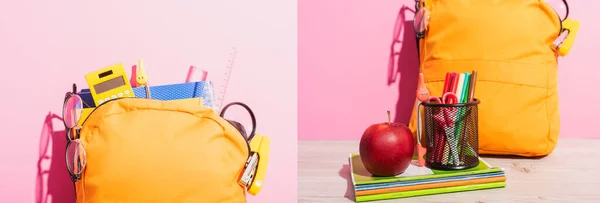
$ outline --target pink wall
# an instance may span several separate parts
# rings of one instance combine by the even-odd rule
[[[131,67],[140,57],[144,59],[151,84],[160,84],[184,82],[189,65],[193,65],[210,70],[208,77],[220,84],[230,47],[236,45],[238,52],[227,95],[225,101],[242,101],[253,107],[258,119],[258,132],[270,136],[272,140],[271,158],[266,181],[263,189],[258,197],[249,197],[250,202],[293,202],[296,198],[296,159],[297,113],[297,43],[296,2],[276,0],[254,1],[239,1],[235,0],[215,1],[78,1],[72,0],[44,1],[23,0],[0,3],[0,67],[3,72],[0,76],[0,112],[5,116],[0,125],[2,139],[0,143],[0,202],[36,202],[48,192],[54,203],[73,202],[72,185],[69,181],[64,163],[64,128],[59,118],[63,99],[65,92],[70,90],[71,83],[75,82],[81,86],[87,86],[83,74],[120,61]],[[36,176],[47,169],[40,180]]]
[[[414,100],[416,82],[417,66],[414,33],[412,27],[412,11],[405,11],[406,19],[398,18],[402,5],[407,5],[412,10],[414,6],[414,0],[383,0],[375,1],[349,0],[331,0],[327,1],[311,0],[299,0],[298,8],[299,28],[298,40],[299,48],[299,108],[299,140],[330,139],[360,139],[363,132],[370,124],[387,121],[386,110],[392,110],[396,121],[407,123]],[[594,20],[598,18],[597,9],[600,5],[598,1],[570,1],[571,16],[581,21],[582,26],[574,48],[568,56],[560,59],[559,88],[562,125],[561,137],[593,137],[600,138],[600,128],[596,128],[599,119],[600,105],[587,105],[600,102],[600,95],[595,93],[600,85],[600,72],[597,61],[596,50],[600,43],[592,37],[600,35],[600,25]],[[388,84],[390,76],[388,69],[391,46],[397,31],[400,41],[394,44],[394,50],[400,53],[398,58],[402,77]]]

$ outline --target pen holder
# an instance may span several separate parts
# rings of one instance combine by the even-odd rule
[[[478,105],[480,102],[477,98],[468,103],[446,104],[442,104],[433,102],[422,102],[424,114],[423,115],[424,127],[424,131],[426,154],[426,165],[431,168],[445,170],[458,170],[471,168],[479,165],[478,140]]]

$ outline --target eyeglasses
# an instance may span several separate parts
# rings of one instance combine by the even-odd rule
[[[62,114],[65,127],[66,135],[68,143],[66,149],[66,153],[65,155],[67,168],[71,177],[71,180],[74,182],[81,179],[81,175],[86,165],[86,153],[84,148],[79,138],[79,131],[81,127],[78,123],[80,121],[84,104],[89,107],[79,96],[75,94],[76,90],[75,84],[74,87],[74,91],[67,94],[64,101]]]

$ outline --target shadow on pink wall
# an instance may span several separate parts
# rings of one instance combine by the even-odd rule
[[[406,14],[414,14],[415,11],[406,6],[402,6],[398,13],[395,24],[393,36],[390,48],[390,52],[388,66],[388,78],[387,85],[390,86],[398,83],[399,96],[397,102],[396,109],[395,122],[408,123],[416,97],[417,80],[418,76],[419,68],[418,53],[417,55],[415,33],[412,20],[406,21]],[[343,195],[347,200],[355,201],[355,195],[351,175],[350,165],[344,164],[339,171],[338,175],[347,181],[347,189]]]
[[[408,124],[415,103],[416,95],[417,81],[419,70],[419,62],[418,58],[416,36],[412,20],[406,20],[406,14],[414,15],[415,11],[405,5],[400,8],[396,21],[390,50],[388,66],[388,79],[387,83],[389,87],[397,83],[399,92],[396,107],[394,122]]]
[[[62,203],[75,202],[74,184],[70,179],[66,168],[65,151],[67,143],[64,130],[56,131],[55,130],[52,122],[56,119],[62,123],[62,118],[55,114],[49,113],[45,119],[40,137],[39,150],[39,156],[37,164],[37,174],[35,191],[36,197],[36,203]]]

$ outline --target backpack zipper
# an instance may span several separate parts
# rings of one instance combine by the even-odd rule
[[[88,116],[84,121],[81,126],[83,127],[91,115],[100,107],[106,104],[117,100],[126,99],[145,99],[147,98],[129,97],[122,97],[120,98],[112,99],[97,106],[92,110]],[[243,138],[244,142],[246,145],[248,153],[248,159],[251,155],[251,149],[249,144],[250,140],[246,140],[246,138],[240,133],[241,137]],[[227,122],[228,123],[233,126],[231,123]],[[219,117],[221,117],[220,114]]]
[[[84,126],[86,122],[93,113],[100,107],[108,103],[112,102],[116,100],[127,99],[141,99],[143,98],[131,97],[120,97],[122,98],[118,98],[112,99],[106,102],[104,102],[101,104],[95,107],[94,108],[86,118],[82,124],[81,126],[83,127]]]
[[[113,101],[124,99],[145,99],[147,98],[129,97],[124,97],[120,98],[112,99],[97,106],[92,110],[88,116],[84,121],[81,126],[84,126],[87,121],[92,114],[100,107],[104,105]],[[252,153],[249,143],[250,141],[245,138],[240,132],[241,137],[242,137],[247,148],[248,156],[246,159],[247,160],[251,159]],[[74,188],[74,192],[77,199],[77,184],[76,186],[77,181],[79,181],[83,180],[83,176],[85,172],[84,170],[80,175],[81,175],[81,179],[80,177],[79,180],[72,181],[73,183]],[[231,123],[227,122],[228,123],[233,127],[235,128]],[[243,163],[246,164],[246,163],[247,162]]]

